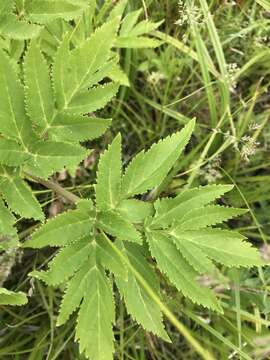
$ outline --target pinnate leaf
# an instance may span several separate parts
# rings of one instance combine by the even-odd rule
[[[67,36],[60,45],[55,58],[53,69],[53,80],[55,88],[56,99],[59,110],[67,111],[73,113],[84,113],[94,111],[103,106],[114,96],[118,87],[112,84],[105,87],[96,87],[89,93],[84,89],[92,82],[92,78],[96,76],[96,72],[104,66],[109,57],[115,39],[119,21],[117,18],[100,27],[91,37],[82,43],[82,45],[71,52],[69,49],[69,41]]]

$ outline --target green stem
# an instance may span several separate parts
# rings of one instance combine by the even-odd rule
[[[33,180],[52,190],[59,195],[63,197],[67,200],[72,203],[76,203],[81,200],[81,198],[62,187],[58,184],[50,180],[45,180],[35,176],[26,173],[26,176],[31,180]]]
[[[241,308],[240,288],[240,282],[238,269],[235,269],[233,273],[234,280],[235,286],[235,291],[234,289],[235,297],[236,317],[237,328],[238,336],[238,341],[239,353],[241,353],[242,349],[242,327],[240,310]],[[243,359],[242,358],[240,354],[239,356],[239,360]]]

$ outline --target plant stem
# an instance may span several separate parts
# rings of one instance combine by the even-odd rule
[[[32,180],[43,185],[44,186],[52,190],[59,195],[63,197],[67,200],[72,203],[76,203],[81,200],[81,198],[69,191],[59,185],[51,180],[45,180],[27,173],[26,172],[26,176]]]

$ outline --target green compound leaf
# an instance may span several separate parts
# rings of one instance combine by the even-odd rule
[[[214,205],[205,206],[233,188],[227,185],[212,185],[183,191],[176,198],[166,198],[155,202],[156,215],[145,223],[146,230],[152,256],[156,258],[158,266],[168,277],[178,290],[194,302],[220,311],[219,306],[211,293],[197,282],[198,276],[204,274],[222,281],[222,277],[212,260],[230,267],[244,266],[249,267],[262,264],[258,252],[247,243],[243,241],[244,237],[237,233],[226,230],[210,228],[212,226],[244,213],[247,210],[230,208]],[[165,229],[158,231],[152,229]]]
[[[55,91],[56,100],[58,105],[58,109],[78,114],[90,112],[102,107],[117,93],[118,86],[114,84],[109,85],[104,87],[100,86],[96,88],[90,89],[90,92],[85,90],[96,76],[96,72],[104,66],[110,56],[112,47],[116,36],[116,32],[118,28],[119,20],[116,19],[101,26],[90,38],[83,42],[81,46],[72,51],[69,50],[69,41],[67,36],[60,45],[55,58],[53,69],[53,80]]]
[[[251,266],[262,263],[255,249],[251,248],[239,234],[210,227],[243,213],[242,209],[233,209],[209,204],[232,188],[226,185],[212,186],[185,191],[174,199],[164,199],[153,204],[130,197],[142,194],[159,185],[170,171],[190,138],[195,123],[191,121],[183,130],[153,145],[148,151],[140,153],[129,165],[122,179],[121,140],[119,135],[101,157],[98,169],[96,191],[96,210],[90,200],[77,203],[77,209],[61,214],[38,229],[24,245],[39,248],[46,246],[61,246],[45,271],[35,271],[30,274],[52,286],[66,285],[57,322],[58,326],[65,323],[74,311],[78,310],[76,333],[82,355],[94,360],[112,360],[114,350],[112,325],[115,319],[112,280],[116,278],[116,284],[132,317],[147,330],[169,341],[162,321],[161,306],[154,302],[134,274],[139,275],[158,297],[160,284],[153,267],[163,272],[179,291],[198,304],[221,312],[219,304],[213,293],[199,282],[200,275],[221,276],[215,264],[220,263],[229,266]],[[119,84],[128,85],[128,79],[119,66],[119,56],[114,47],[134,48],[159,46],[160,41],[147,36],[161,24],[145,20],[138,23],[141,11],[134,11],[121,20],[128,0],[118,1],[109,16],[109,21],[95,31],[94,27],[102,22],[111,1],[105,1],[103,15],[95,15],[96,1],[78,0],[16,0],[18,15],[12,14],[14,1],[2,0],[0,4],[0,35],[5,38],[2,43],[6,51],[0,51],[0,79],[3,90],[0,95],[0,164],[21,168],[2,168],[0,178],[0,189],[9,208],[21,216],[43,220],[41,208],[22,179],[23,171],[44,178],[65,166],[73,168],[88,155],[88,151],[81,147],[79,143],[100,136],[110,124],[110,120],[95,118],[93,112],[107,104],[117,92]],[[16,220],[2,199],[0,203],[0,249],[2,238],[18,239],[13,224]],[[9,40],[35,38],[40,33],[41,37],[25,47],[25,42],[14,42]],[[26,298],[12,298],[14,303],[23,303]],[[44,24],[44,28],[28,22],[29,20]],[[22,77],[21,64],[25,72]],[[28,21],[21,20],[22,15]]]
[[[159,185],[168,173],[183,150],[189,140],[195,125],[195,121],[191,121],[183,130],[168,137],[155,144],[146,152],[142,151],[132,160],[126,170],[122,183],[122,193],[123,199],[137,194],[141,194],[154,187]]]
[[[0,305],[5,305],[20,306],[24,305],[28,302],[27,297],[24,293],[20,292],[16,292],[10,291],[4,288],[0,288]]]
[[[120,195],[121,171],[122,164],[121,163],[121,138],[120,134],[119,134],[105,152],[101,155],[99,163],[97,175],[96,194],[96,204],[98,209],[103,210],[111,210],[116,208],[119,201]]]
[[[113,359],[114,345],[114,339],[112,327],[115,318],[114,301],[111,285],[106,275],[104,270],[100,265],[96,251],[95,239],[92,243],[91,254],[87,261],[83,264],[81,268],[68,283],[62,302],[57,322],[58,325],[63,324],[76,309],[79,308],[79,313],[77,318],[76,333],[75,337],[79,342],[80,352],[85,354],[89,359],[98,360]]]

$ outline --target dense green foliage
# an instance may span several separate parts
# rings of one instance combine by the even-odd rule
[[[161,183],[187,143],[195,126],[192,120],[182,131],[173,135],[154,145],[146,152],[140,152],[130,163],[122,177],[121,150],[121,139],[118,135],[100,159],[95,190],[95,208],[91,200],[78,201],[77,209],[66,212],[49,221],[32,235],[30,239],[23,244],[27,247],[38,248],[46,246],[61,246],[62,250],[48,264],[50,270],[39,272],[35,271],[31,274],[49,285],[67,284],[57,321],[58,325],[65,323],[73,312],[79,307],[75,337],[80,341],[80,351],[91,359],[112,359],[113,345],[112,324],[115,318],[115,309],[111,284],[106,275],[106,269],[115,276],[117,286],[126,303],[128,312],[147,330],[169,341],[163,326],[160,310],[138,280],[136,272],[141,274],[150,287],[159,292],[158,280],[147,262],[148,250],[142,239],[147,238],[151,255],[156,259],[158,267],[181,292],[195,302],[221,312],[221,307],[212,292],[200,286],[196,280],[199,275],[208,274],[214,278],[223,278],[210,259],[227,266],[251,266],[263,264],[258,255],[257,251],[242,241],[243,237],[234,232],[209,227],[243,213],[243,210],[217,206],[205,206],[230,189],[228,185],[213,185],[184,191],[175,198],[164,198],[153,203],[148,203],[131,197],[138,194],[142,194]],[[126,267],[126,261],[130,262],[130,269]]]
[[[1,84],[0,107],[0,243],[1,257],[0,291],[1,319],[16,325],[13,330],[4,329],[0,357],[37,359],[76,358],[99,360],[120,359],[159,359],[197,358],[195,352],[205,359],[237,357],[247,359],[262,358],[268,354],[266,330],[269,325],[269,269],[263,266],[269,261],[268,231],[269,201],[269,178],[267,171],[269,148],[269,111],[266,104],[269,79],[268,2],[259,0],[253,4],[221,4],[190,0],[160,4],[152,0],[141,2],[122,0],[116,2],[79,0],[74,1],[2,0],[0,7],[0,72]],[[19,316],[7,305],[18,306]],[[11,345],[10,340],[16,333],[19,339]],[[177,342],[176,332],[180,333],[181,347]],[[253,19],[243,30],[239,26]],[[251,40],[244,45],[239,41],[244,38]],[[253,49],[255,36],[260,45]],[[31,323],[38,330],[34,335]]]

